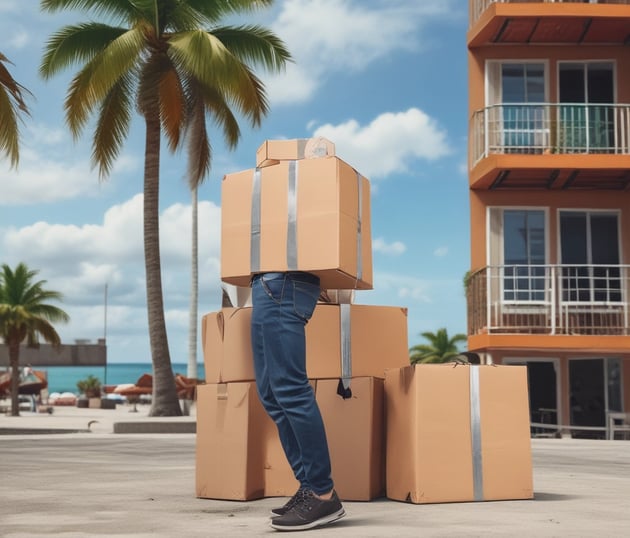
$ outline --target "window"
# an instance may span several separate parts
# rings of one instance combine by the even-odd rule
[[[492,208],[491,213],[492,232],[491,245],[491,258],[497,261],[502,267],[502,296],[504,302],[540,302],[545,301],[546,261],[546,218],[544,210],[530,209],[510,209]]]
[[[545,65],[541,63],[490,62],[488,68],[489,81],[488,88],[488,101],[490,105],[501,105],[490,108],[489,133],[494,135],[494,140],[507,151],[521,153],[548,146],[548,121],[546,108]]]

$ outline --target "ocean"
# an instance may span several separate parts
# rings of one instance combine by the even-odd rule
[[[152,363],[110,363],[105,366],[56,366],[36,367],[36,369],[46,371],[48,381],[48,392],[71,392],[78,395],[77,382],[84,379],[89,375],[97,377],[102,384],[113,385],[128,383],[134,383],[145,373],[152,374]],[[187,376],[187,363],[172,363],[173,372]],[[205,378],[204,364],[197,364],[197,376],[200,380]]]

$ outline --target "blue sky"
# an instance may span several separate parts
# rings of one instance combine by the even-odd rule
[[[211,128],[214,153],[212,171],[199,191],[199,316],[220,309],[220,183],[225,174],[255,167],[255,151],[265,139],[325,137],[335,143],[337,155],[371,180],[374,290],[355,292],[355,303],[407,307],[410,346],[424,341],[419,333],[446,327],[449,334],[466,333],[466,311],[462,280],[469,266],[469,225],[467,169],[467,60],[465,39],[469,4],[463,0],[276,0],[274,7],[246,19],[269,27],[284,40],[296,61],[281,75],[271,77],[262,72],[272,109],[260,128],[252,129],[243,121],[241,142],[235,151],[227,151],[219,132]],[[137,117],[110,178],[101,182],[90,164],[90,129],[74,143],[64,123],[63,102],[74,67],[48,82],[39,78],[38,71],[45,40],[64,24],[91,18],[78,12],[56,15],[40,13],[36,0],[0,0],[0,50],[12,61],[12,75],[34,94],[28,101],[32,115],[23,119],[20,168],[11,171],[8,160],[0,158],[0,262],[13,266],[22,260],[48,281],[48,287],[64,293],[63,308],[71,315],[71,323],[57,327],[66,344],[80,338],[95,340],[107,335],[109,362],[150,362],[145,293],[142,236],[142,189],[144,141],[143,125]],[[164,294],[171,361],[187,362],[190,280],[191,197],[185,179],[185,154],[170,156],[164,150],[161,167],[161,242]],[[107,284],[107,317],[104,307]]]

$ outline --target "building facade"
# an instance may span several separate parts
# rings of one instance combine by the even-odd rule
[[[471,264],[468,279],[468,349],[490,364],[526,364],[528,371],[532,423],[558,424],[575,437],[605,438],[608,412],[630,411],[630,0],[469,0],[470,21],[467,39],[469,64],[469,182],[471,233]]]

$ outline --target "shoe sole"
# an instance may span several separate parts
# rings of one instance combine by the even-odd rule
[[[283,531],[295,531],[306,530],[330,524],[340,519],[346,515],[344,508],[342,507],[341,509],[334,513],[309,523],[302,525],[292,526],[280,525],[274,524],[274,518],[271,519],[270,526],[276,530]]]

